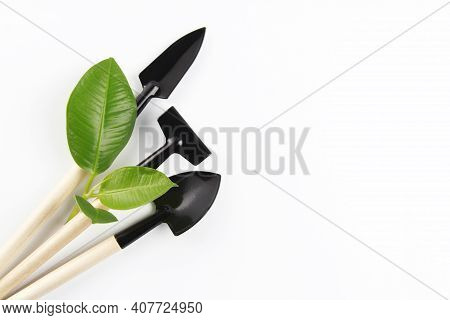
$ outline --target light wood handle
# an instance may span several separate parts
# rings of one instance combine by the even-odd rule
[[[6,298],[9,292],[12,290],[29,276],[64,247],[68,244],[90,226],[92,222],[88,217],[83,214],[79,214],[60,229],[37,249],[4,277],[0,281],[0,299]]]
[[[100,209],[108,210],[111,209],[101,203],[99,199],[96,199],[91,203],[95,208]]]
[[[121,250],[121,249],[113,235],[82,254],[76,257],[38,280],[9,298],[9,300],[32,300],[37,299],[75,277],[79,274],[87,270],[104,259]]]
[[[76,166],[69,171],[63,179],[40,205],[35,210],[28,219],[16,233],[0,250],[0,276],[7,272],[12,265],[24,252],[32,236],[36,234],[39,229],[55,212],[62,204],[66,198],[70,195],[79,184],[88,174],[88,173]]]

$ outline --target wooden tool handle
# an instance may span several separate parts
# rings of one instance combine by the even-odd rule
[[[16,259],[23,254],[31,238],[39,229],[55,212],[79,184],[88,174],[88,173],[77,166],[74,166],[64,178],[32,214],[17,232],[4,246],[0,251],[0,276],[2,276],[11,266]]]
[[[121,250],[121,249],[113,235],[82,254],[76,257],[38,280],[9,298],[9,300],[30,300],[37,299],[75,277],[76,276],[90,268],[104,259]]]
[[[101,203],[99,199],[95,199],[92,203],[92,204],[95,208],[100,209],[108,210],[111,209]]]
[[[79,214],[65,225],[16,267],[0,280],[0,299],[7,297],[8,293],[23,281],[59,251],[74,239],[92,224],[92,222],[88,217],[83,214]]]

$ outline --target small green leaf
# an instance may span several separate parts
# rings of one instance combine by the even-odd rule
[[[92,204],[83,198],[79,196],[75,196],[75,199],[81,211],[89,218],[90,218],[93,224],[104,224],[114,222],[118,221],[117,220],[117,219],[114,215],[107,211],[102,209],[98,209],[92,206]]]
[[[94,175],[104,172],[112,163],[127,143],[132,133],[136,119],[137,111],[135,98],[124,74],[113,58],[109,58],[93,66],[84,74],[71,94],[67,107],[67,137],[70,151],[76,163],[82,168]]]
[[[97,211],[97,217],[96,215],[95,219],[92,219],[94,224],[105,224],[115,222],[119,221],[118,220],[113,214],[108,211],[101,209],[96,209]]]
[[[113,172],[104,178],[100,185],[100,188],[97,196],[103,204],[113,209],[124,210],[135,208],[153,201],[161,196],[171,188],[177,186],[167,177],[162,173],[154,169],[142,167],[124,167]]]

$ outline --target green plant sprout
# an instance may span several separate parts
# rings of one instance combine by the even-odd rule
[[[67,105],[66,126],[68,144],[72,157],[79,167],[90,173],[81,196],[75,196],[76,204],[70,214],[69,220],[76,216],[80,210],[95,223],[108,223],[118,221],[112,214],[105,210],[94,207],[88,200],[95,197],[105,206],[112,209],[123,210],[135,208],[155,200],[176,185],[162,173],[154,169],[139,167],[126,167],[118,169],[109,174],[99,183],[93,186],[96,177],[108,169],[129,141],[136,121],[137,110],[135,98],[124,74],[114,59],[108,58],[91,67],[82,77],[71,94]]]

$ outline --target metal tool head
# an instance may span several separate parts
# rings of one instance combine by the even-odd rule
[[[172,188],[165,194],[154,202],[156,206],[156,212],[153,214],[115,234],[114,236],[119,246],[123,249],[128,246],[160,224],[165,222],[169,226],[175,236],[182,234],[191,228],[202,219],[214,202],[218,192],[221,178],[220,175],[208,172],[197,171],[195,172],[187,172],[170,177],[172,181],[178,184],[178,187]]]
[[[182,173],[169,178],[179,186],[172,189],[154,202],[158,211],[164,211],[164,215],[163,222],[167,223],[174,235],[177,236],[187,231],[203,218],[214,202],[220,186],[221,176],[218,174],[200,171]]]
[[[144,88],[150,84],[159,88],[154,97],[162,98],[165,99],[169,97],[171,93],[178,84],[195,59],[201,47],[204,37],[206,28],[201,28],[184,36],[171,45],[146,68],[138,75]]]
[[[175,141],[174,151],[182,156],[192,164],[197,165],[206,159],[211,153],[210,151],[188,124],[173,106],[171,107],[158,118],[158,122],[167,140],[168,141]]]

